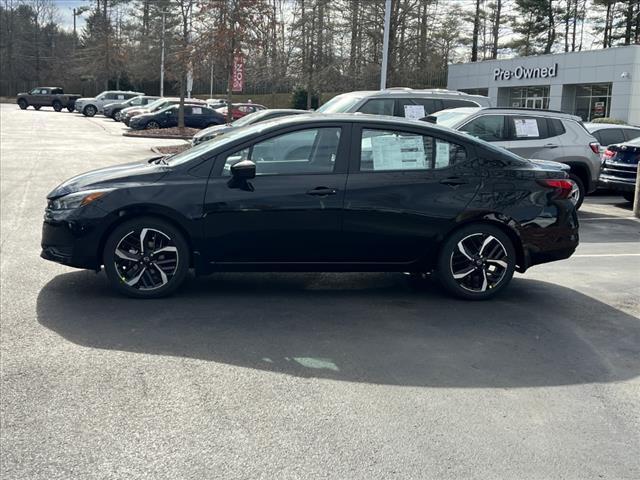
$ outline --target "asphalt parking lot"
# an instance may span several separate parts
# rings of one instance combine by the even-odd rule
[[[75,270],[40,259],[40,232],[46,193],[63,180],[88,169],[145,158],[152,145],[169,145],[171,141],[121,137],[122,126],[104,117],[87,118],[66,112],[19,110],[16,105],[0,105],[1,251],[1,477],[5,479],[235,479],[388,478],[639,479],[640,470],[640,224],[621,197],[598,195],[587,199],[581,213],[581,246],[570,260],[536,267],[514,279],[509,289],[493,302],[471,303],[451,299],[435,288],[415,289],[402,274],[220,274],[192,280],[176,297],[151,301],[125,299],[110,292],[103,274]]]

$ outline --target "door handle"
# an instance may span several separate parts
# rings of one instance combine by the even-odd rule
[[[440,180],[440,183],[445,185],[454,186],[463,185],[468,183],[468,181],[462,178],[458,177],[450,177]]]
[[[308,191],[307,192],[308,195],[321,196],[334,195],[338,192],[335,189],[326,187],[317,187]]]
[[[544,147],[547,148],[558,148],[559,145],[555,144],[545,144]]]

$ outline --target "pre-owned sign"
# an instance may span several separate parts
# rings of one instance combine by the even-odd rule
[[[557,76],[557,70],[558,64],[556,63],[549,67],[534,67],[530,68],[519,66],[512,70],[497,68],[493,70],[493,77],[494,81],[500,80],[521,79],[552,78]]]

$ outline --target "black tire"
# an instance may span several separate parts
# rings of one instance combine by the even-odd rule
[[[621,194],[625,200],[632,203],[634,202],[634,192],[625,192]]]
[[[151,120],[146,124],[145,129],[159,129],[160,127],[159,123],[155,121]]]
[[[575,201],[575,207],[577,211],[580,208],[583,202],[586,195],[586,188],[583,182],[579,176],[573,173],[569,173],[570,179],[576,184],[578,188],[577,197]]]
[[[95,106],[91,105],[86,105],[88,106],[85,106],[82,113],[86,116],[89,117],[93,117],[97,113],[97,109]]]
[[[466,300],[485,300],[493,297],[505,288],[511,280],[515,269],[516,253],[513,244],[508,235],[499,228],[488,224],[477,223],[469,225],[453,232],[443,244],[439,254],[437,266],[437,278],[444,289],[451,294]]]
[[[52,105],[53,109],[57,112],[58,112],[62,111],[63,107],[61,102],[59,101],[54,101]]]
[[[73,112],[75,109],[75,107],[73,106],[68,106],[67,109],[69,112]]]
[[[24,99],[22,98],[18,100],[18,105],[20,109],[24,110],[28,108],[28,102]]]
[[[41,105],[33,105],[33,107],[35,110],[39,110],[41,109]]]
[[[118,121],[118,118],[120,110],[115,110],[113,111],[112,112],[110,116],[114,121]]]
[[[187,242],[179,230],[166,221],[152,217],[139,217],[125,222],[114,229],[106,241],[103,254],[103,261],[107,277],[112,287],[118,292],[134,298],[160,298],[173,293],[184,281],[188,273],[190,261],[190,252]],[[140,247],[141,235],[145,243],[145,247]],[[163,251],[154,255],[154,251]],[[162,270],[158,264],[162,262]],[[150,253],[149,248],[154,249]],[[119,254],[115,254],[118,248]]]

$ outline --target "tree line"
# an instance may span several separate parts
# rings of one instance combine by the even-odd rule
[[[192,71],[193,94],[224,94],[228,88],[234,54],[241,51],[245,58],[246,93],[287,93],[297,88],[319,93],[378,88],[379,84],[383,37],[384,0],[90,0],[72,12],[83,28],[72,29],[61,24],[59,7],[51,0],[1,0],[0,7],[0,96],[10,96],[38,85],[63,85],[67,90],[89,96],[108,88],[130,88],[156,95],[159,91],[161,44],[164,36],[166,75],[165,94],[185,94]],[[445,87],[448,63],[612,47],[640,43],[640,0],[393,0],[390,32],[388,86]]]

